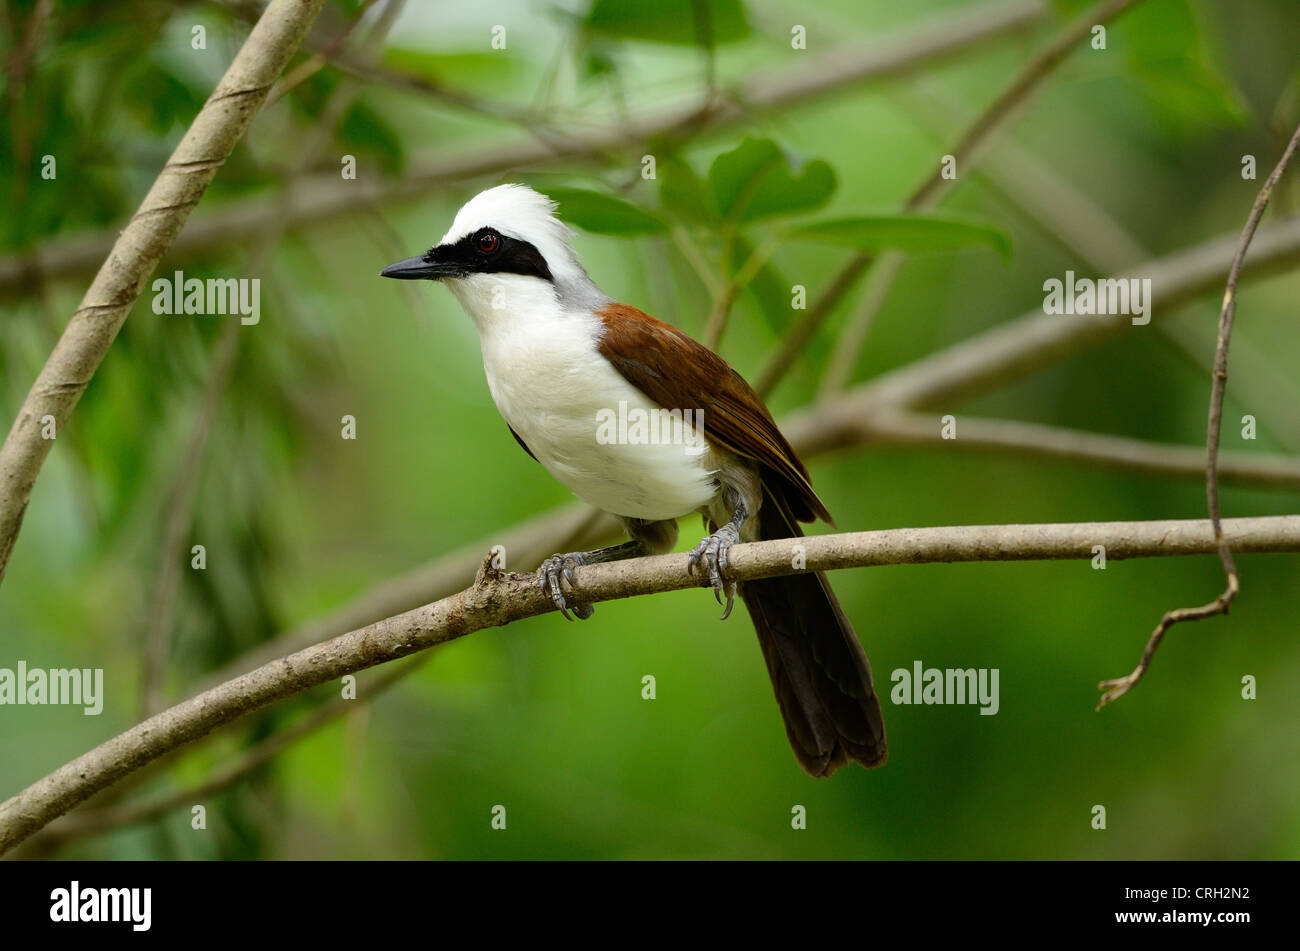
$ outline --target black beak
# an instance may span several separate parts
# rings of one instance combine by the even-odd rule
[[[397,279],[412,280],[424,279],[437,280],[441,278],[464,276],[465,271],[462,267],[444,262],[428,261],[428,254],[403,260],[387,266],[380,272],[380,276]]]

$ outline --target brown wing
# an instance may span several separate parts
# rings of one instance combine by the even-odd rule
[[[598,346],[603,354],[627,381],[665,409],[703,409],[705,436],[737,455],[756,461],[778,484],[768,488],[785,490],[780,493],[800,521],[810,521],[818,517],[832,523],[831,517],[809,482],[808,472],[756,393],[726,361],[681,331],[629,305],[612,303],[599,312],[607,329]]]

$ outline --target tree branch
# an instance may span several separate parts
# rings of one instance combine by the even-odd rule
[[[534,574],[497,573],[488,555],[471,587],[450,597],[383,620],[274,661],[160,713],[63,766],[0,805],[0,855],[98,791],[174,749],[226,723],[287,696],[334,679],[450,641],[482,629],[554,611],[553,602],[538,588]],[[1104,545],[1109,559],[1201,554],[1217,550],[1211,525],[1199,520],[955,527],[862,532],[740,544],[732,548],[728,572],[737,581],[851,567],[940,562],[1092,558],[1094,545]],[[574,597],[592,603],[699,586],[699,579],[688,572],[686,552],[578,568]],[[1300,552],[1300,515],[1229,520],[1223,527],[1231,546],[1239,552]]]
[[[0,581],[4,575],[37,476],[55,441],[43,436],[44,418],[52,417],[56,431],[62,429],[112,343],[147,280],[256,113],[274,81],[290,59],[324,0],[273,0],[190,127],[133,217],[113,243],[111,250],[25,400],[0,451]]]

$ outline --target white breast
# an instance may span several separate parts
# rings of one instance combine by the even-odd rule
[[[491,277],[497,288],[497,302],[508,306],[492,309],[490,299],[464,281],[448,282],[474,318],[479,331],[485,371],[491,394],[502,416],[551,475],[588,503],[616,515],[653,520],[676,518],[700,510],[718,491],[709,464],[711,456],[685,426],[673,430],[685,436],[674,441],[665,427],[655,436],[637,426],[638,419],[656,422],[660,408],[623,378],[596,348],[604,324],[593,314],[564,312],[537,279],[496,274]],[[632,425],[618,426],[620,418]]]

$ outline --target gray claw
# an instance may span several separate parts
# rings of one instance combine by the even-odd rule
[[[721,617],[724,621],[730,614],[734,605],[736,583],[726,581],[725,570],[728,564],[728,554],[730,547],[739,540],[739,531],[732,525],[728,523],[703,540],[688,555],[688,571],[694,574],[697,566],[702,561],[707,569],[708,584],[712,588],[718,604],[724,604],[723,595],[726,596],[724,611]]]
[[[563,582],[567,581],[571,589],[577,586],[575,568],[585,563],[581,553],[556,554],[544,560],[537,572],[537,580],[542,592],[548,596],[566,619],[573,621],[573,615],[584,620],[594,615],[594,607],[589,604],[578,604],[573,606],[571,616],[569,607],[563,591]]]

